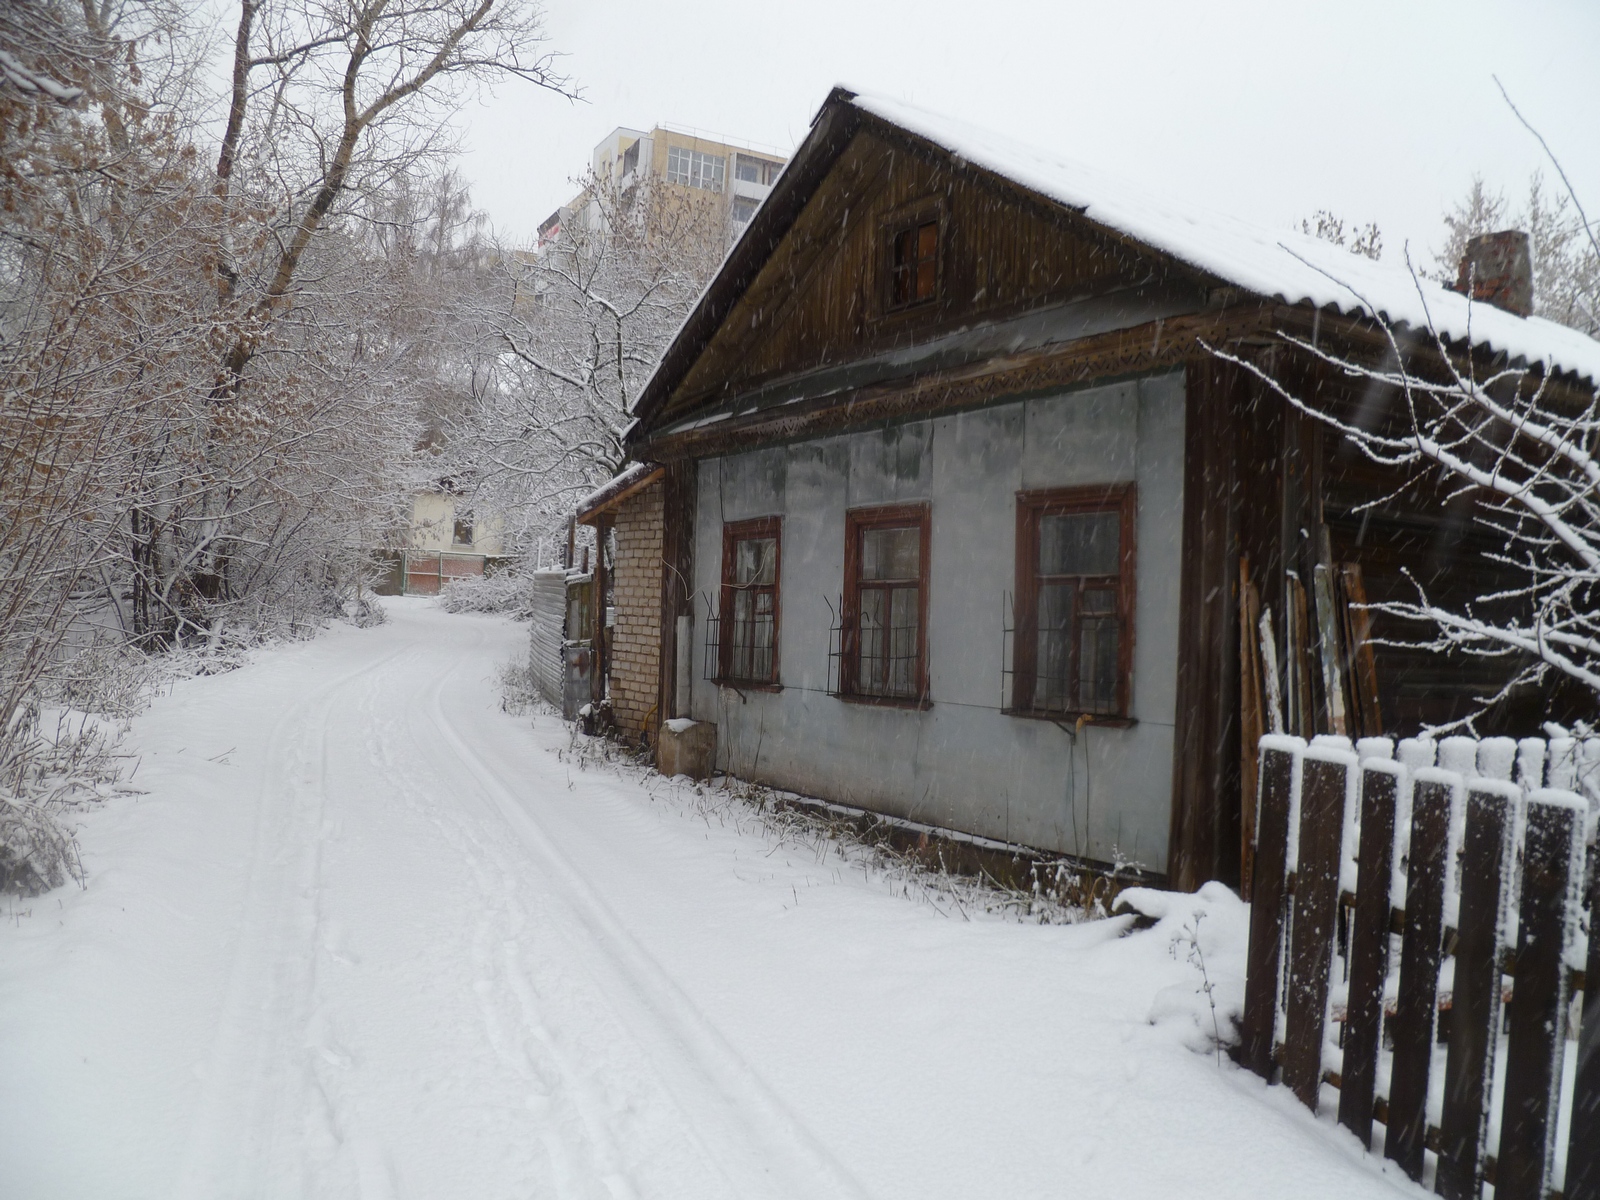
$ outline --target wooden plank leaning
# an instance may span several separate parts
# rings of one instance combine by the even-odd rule
[[[1417,771],[1413,793],[1409,859],[1397,1010],[1392,1021],[1394,1049],[1385,1152],[1411,1179],[1422,1179],[1427,1126],[1426,1109],[1435,1026],[1444,893],[1452,803],[1460,777],[1432,768]]]
[[[1240,1063],[1266,1080],[1272,1075],[1285,903],[1290,806],[1304,744],[1299,738],[1277,736],[1262,739],[1260,753],[1260,815],[1253,883],[1245,1001],[1241,1024]]]
[[[1241,898],[1248,903],[1251,897],[1259,793],[1258,772],[1260,739],[1266,731],[1265,725],[1260,646],[1257,634],[1260,611],[1259,592],[1250,576],[1248,556],[1241,556],[1239,610],[1240,629],[1241,765]]]
[[[1312,746],[1304,754],[1293,913],[1289,949],[1289,981],[1286,1002],[1286,1039],[1282,1080],[1313,1112],[1317,1107],[1323,1071],[1322,1058],[1326,1026],[1330,968],[1336,933],[1341,853],[1349,786],[1356,767],[1355,756],[1349,751]]]
[[[1338,1118],[1370,1150],[1378,1061],[1381,1042],[1382,1003],[1390,949],[1391,885],[1396,806],[1401,767],[1397,762],[1367,761],[1362,767],[1361,814],[1356,903],[1352,918],[1349,993],[1344,1038]]]
[[[1500,1027],[1503,931],[1519,789],[1510,783],[1481,779],[1473,781],[1468,794],[1461,866],[1463,885],[1461,892],[1436,1192],[1449,1200],[1477,1200],[1481,1192],[1495,1047]]]
[[[1552,1175],[1565,1041],[1568,980],[1563,961],[1573,890],[1581,878],[1586,803],[1571,792],[1535,791],[1528,798],[1514,986],[1509,1008],[1509,1042],[1496,1181],[1496,1200],[1544,1200]]]
[[[1600,878],[1591,881],[1589,913],[1590,922],[1581,1028],[1577,1055],[1573,1105],[1565,1180],[1563,1190],[1566,1200],[1600,1200],[1600,918]]]

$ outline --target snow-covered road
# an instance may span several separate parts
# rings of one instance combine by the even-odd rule
[[[81,820],[89,884],[9,907],[0,941],[0,1195],[10,1200],[296,1198],[713,1198],[1341,1197],[1420,1195],[1281,1093],[1187,1048],[1197,974],[1163,928],[1121,939],[1123,920],[1054,928],[961,919],[894,895],[880,879],[706,817],[665,785],[564,763],[565,726],[501,712],[494,669],[524,652],[524,629],[499,619],[448,615],[420,601],[393,601],[386,626],[336,629],[229,674],[179,683],[133,726],[143,797],[116,799]],[[1228,969],[1226,906],[1212,915],[1219,971]]]

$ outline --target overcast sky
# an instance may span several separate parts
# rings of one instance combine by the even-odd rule
[[[1438,243],[1441,211],[1465,191],[1474,172],[1519,196],[1542,153],[1499,98],[1495,74],[1557,152],[1591,214],[1600,219],[1600,17],[1596,0],[1521,0],[1497,3],[1432,0],[1119,0],[1115,2],[974,0],[547,0],[547,34],[584,98],[575,104],[525,85],[508,85],[463,113],[468,149],[463,166],[477,201],[504,235],[523,237],[569,196],[596,143],[613,128],[671,122],[791,151],[831,87],[839,81],[953,115],[1183,198],[1281,228],[1325,206],[1356,222],[1379,221],[1390,258],[1406,240],[1424,250]]]

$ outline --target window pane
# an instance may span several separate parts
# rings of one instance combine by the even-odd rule
[[[915,230],[904,230],[895,236],[894,243],[893,263],[897,267],[908,266],[914,259],[914,246]]]
[[[1116,611],[1116,591],[1109,589],[1086,589],[1083,594],[1081,603],[1083,612],[1087,614],[1109,614],[1114,615]]]
[[[917,256],[920,261],[931,263],[936,257],[937,249],[937,222],[929,222],[922,225],[917,231]]]
[[[917,580],[920,576],[920,526],[890,529],[869,529],[862,532],[861,578],[868,581],[889,580]]]
[[[771,592],[763,591],[755,594],[755,616],[752,634],[752,660],[750,678],[765,681],[773,680],[775,674],[773,661],[774,641],[774,623],[773,596]]]
[[[668,159],[668,178],[669,182],[687,185],[690,181],[690,156],[688,151],[679,147],[670,147]]]
[[[731,631],[730,676],[736,679],[768,681],[773,680],[774,620],[774,597],[770,591],[745,590],[734,593]]]
[[[936,289],[935,263],[933,259],[927,259],[919,263],[916,278],[916,299],[923,300],[934,296]]]
[[[891,590],[889,693],[900,697],[914,697],[917,691],[918,626],[920,617],[919,608],[919,587],[901,587]]]
[[[759,183],[761,174],[760,161],[741,155],[736,158],[736,176],[737,180]]]
[[[1064,709],[1070,705],[1069,670],[1075,588],[1070,584],[1042,584],[1038,592],[1034,706],[1043,709]]]
[[[735,547],[735,585],[741,587],[753,585],[769,586],[776,583],[776,567],[777,543],[775,538],[761,538],[739,540]]]
[[[897,266],[892,273],[891,298],[891,303],[897,305],[905,303],[910,299],[911,276],[909,267]]]
[[[1086,513],[1048,514],[1041,516],[1039,530],[1039,574],[1044,575],[1082,575],[1095,576],[1116,575],[1120,573],[1120,514],[1115,511]]]
[[[742,591],[734,594],[734,617],[732,633],[731,674],[734,678],[743,679],[752,678],[753,655],[754,593]]]
[[[884,607],[885,593],[883,589],[871,588],[861,591],[860,600],[858,666],[858,687],[864,694],[881,695],[885,684],[884,658],[885,618]]]
[[[1078,684],[1080,708],[1090,712],[1113,712],[1116,707],[1116,687],[1118,672],[1119,629],[1115,617],[1085,617],[1082,622]]]

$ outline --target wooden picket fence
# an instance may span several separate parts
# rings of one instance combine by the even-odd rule
[[[1256,859],[1240,1062],[1269,1080],[1277,1077],[1315,1112],[1329,1084],[1337,1091],[1337,1119],[1371,1149],[1380,1123],[1383,1155],[1446,1198],[1477,1200],[1489,1184],[1496,1200],[1600,1200],[1600,1003],[1584,1003],[1576,1041],[1568,1031],[1587,979],[1600,979],[1600,937],[1587,915],[1593,823],[1584,777],[1592,770],[1600,781],[1600,740],[1452,738],[1401,742],[1269,736],[1260,739]]]

